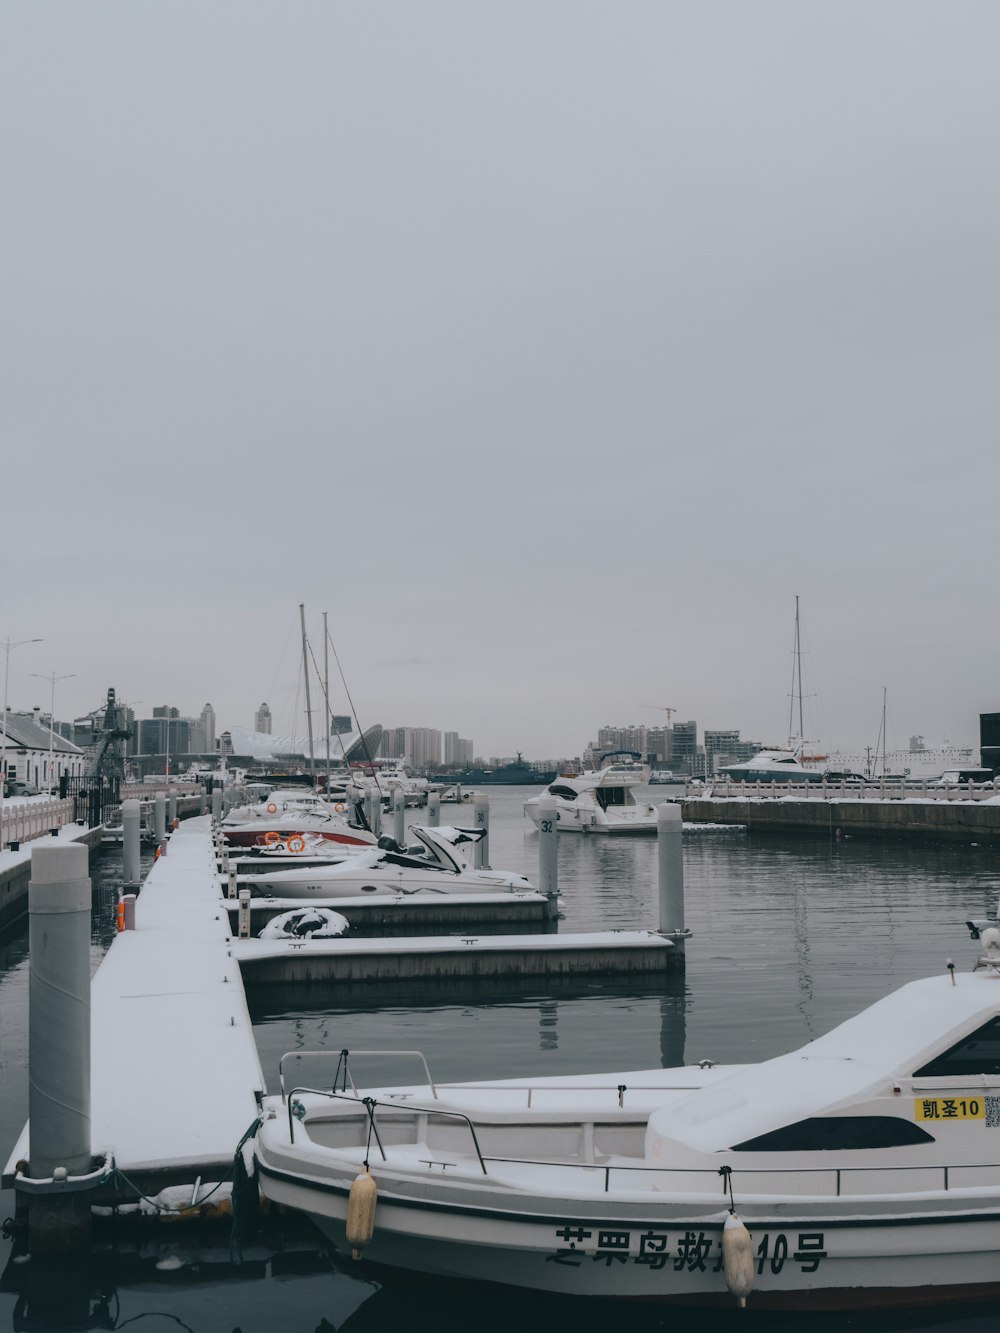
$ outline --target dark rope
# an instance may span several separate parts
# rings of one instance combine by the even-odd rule
[[[724,1192],[728,1190],[730,1203],[730,1212],[735,1215],[735,1204],[733,1194],[731,1178],[732,1168],[726,1164],[719,1168],[718,1173],[724,1180]]]

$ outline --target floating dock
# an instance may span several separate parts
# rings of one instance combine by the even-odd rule
[[[346,917],[352,929],[389,931],[397,934],[401,931],[455,930],[470,927],[493,931],[516,924],[540,926],[548,922],[552,915],[549,901],[540,893],[477,895],[378,895],[363,897],[356,895],[344,898],[285,898],[255,897],[250,900],[251,935],[256,936],[264,925],[283,913],[306,908],[330,909]],[[239,901],[227,897],[225,901],[234,935],[238,929]]]
[[[167,849],[150,870],[135,904],[135,928],[118,933],[91,983],[91,1143],[94,1154],[111,1154],[118,1169],[142,1192],[155,1195],[166,1186],[227,1179],[237,1144],[255,1120],[265,1087],[244,988],[246,981],[382,982],[392,980],[523,977],[536,987],[540,977],[568,978],[663,972],[683,964],[683,949],[655,931],[622,931],[588,935],[482,936],[471,934],[443,938],[266,941],[234,938],[224,892],[228,882],[218,872],[208,816],[188,820],[168,838]],[[26,1125],[3,1172],[3,1187],[13,1187],[17,1161],[29,1157]]]

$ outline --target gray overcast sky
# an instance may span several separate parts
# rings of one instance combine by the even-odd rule
[[[786,735],[795,593],[802,597],[806,671],[819,737],[827,747],[874,744],[884,684],[889,689],[890,747],[921,731],[929,743],[977,741],[979,711],[999,709],[997,585],[999,7],[991,0],[744,3],[545,0],[355,3],[4,3],[0,80],[4,572],[0,636],[46,639],[12,654],[11,706],[49,702],[37,672],[76,673],[56,694],[60,716],[95,707],[110,684],[124,697],[196,712],[210,698],[222,725],[247,725],[264,697],[290,730],[299,601],[317,634],[324,608],[362,721],[458,729],[482,753],[575,754],[604,722],[658,721],[650,703],[772,743]]]

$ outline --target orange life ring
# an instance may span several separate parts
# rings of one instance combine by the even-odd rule
[[[277,806],[274,802],[270,802],[267,807],[267,812],[274,815],[277,811]]]
[[[344,803],[339,802],[334,805],[335,812],[339,814],[343,812],[345,808]]]
[[[271,846],[280,841],[280,836],[277,831],[271,830],[266,833],[263,840],[266,845]]]
[[[300,836],[296,835],[289,839],[287,845],[289,852],[293,854],[298,854],[305,850],[305,846],[304,839]]]

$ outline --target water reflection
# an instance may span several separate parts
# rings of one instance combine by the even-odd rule
[[[1000,887],[992,850],[969,847],[914,847],[829,838],[789,843],[706,833],[685,837],[687,916],[693,935],[685,973],[663,978],[470,983],[444,985],[260,987],[248,994],[267,1085],[276,1088],[278,1059],[287,1050],[321,1049],[333,1072],[341,1048],[422,1050],[435,1077],[446,1080],[641,1069],[709,1058],[724,1062],[763,1059],[808,1041],[907,980],[941,970],[950,955],[962,966],[973,955],[962,922],[995,914]],[[612,1328],[623,1316],[618,1305],[507,1292],[483,1294],[383,1273],[333,1257],[306,1221],[289,1217],[232,1259],[225,1233],[211,1240],[159,1225],[139,1238],[101,1238],[85,1268],[9,1263],[0,1278],[0,1317],[19,1329],[114,1327],[155,1318],[199,1330],[317,1330],[362,1333],[475,1325],[486,1332],[515,1325],[524,1333],[565,1324],[582,1333]],[[559,869],[565,931],[656,925],[656,840],[565,838],[559,844]],[[27,923],[0,937],[0,1147],[6,1156],[26,1118]],[[995,1308],[968,1307],[950,1316],[934,1311],[808,1317],[811,1331],[925,1329],[974,1333],[996,1326]],[[537,873],[537,836],[521,819],[523,792],[491,794],[493,864],[533,876]],[[120,882],[120,852],[112,850],[95,861],[94,965],[114,935],[113,913],[107,910]],[[690,1316],[649,1307],[628,1310],[629,1324],[640,1332],[672,1326]],[[761,1315],[750,1308],[738,1323],[760,1332],[803,1328],[802,1316]],[[358,1075],[374,1081],[416,1081],[414,1065],[381,1070],[373,1060]],[[718,1325],[738,1316],[720,1311]]]

